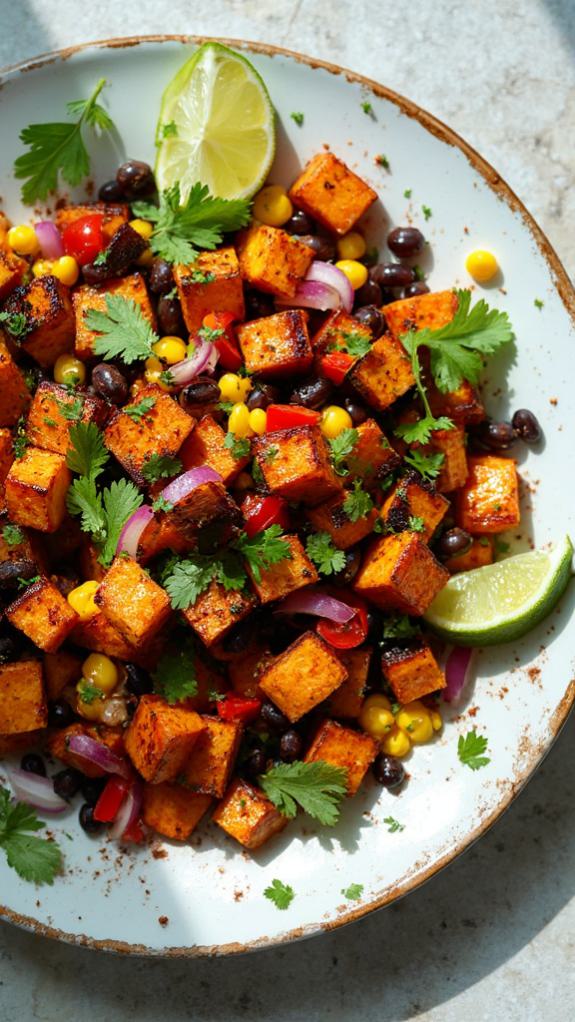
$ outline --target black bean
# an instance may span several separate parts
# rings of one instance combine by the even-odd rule
[[[280,758],[285,762],[292,762],[300,757],[302,750],[303,742],[301,737],[296,730],[290,729],[283,733],[280,740]]]
[[[303,406],[313,410],[317,410],[329,401],[333,393],[333,386],[331,382],[325,378],[313,376],[306,379],[299,384],[292,392],[289,399],[290,403]]]
[[[121,405],[125,403],[128,395],[128,383],[122,372],[115,366],[106,362],[98,364],[93,368],[91,378],[92,385],[97,394],[115,405]]]
[[[100,822],[94,819],[94,811],[93,807],[87,804],[83,804],[79,812],[79,819],[80,825],[85,832],[89,834],[97,834],[102,830],[103,824]]]
[[[17,659],[19,652],[17,644],[11,636],[2,636],[0,639],[0,664],[4,664]]]
[[[246,403],[249,410],[251,411],[259,408],[265,410],[271,403],[277,403],[280,395],[279,389],[273,385],[263,382],[257,381],[247,397]]]
[[[262,707],[261,712],[261,718],[273,731],[280,732],[287,731],[290,727],[290,723],[287,717],[271,702],[265,702]]]
[[[90,806],[95,806],[107,782],[107,778],[94,778],[82,777],[80,789],[85,802]]]
[[[357,309],[354,313],[354,318],[360,323],[370,329],[372,336],[374,340],[380,337],[384,332],[386,328],[386,322],[383,313],[374,305],[367,305]]]
[[[389,234],[387,240],[388,247],[393,254],[399,257],[412,257],[419,254],[423,249],[425,245],[425,239],[423,234],[417,228],[408,226],[394,228]]]
[[[158,322],[160,330],[161,336],[175,336],[183,338],[187,338],[187,333],[182,314],[180,302],[177,298],[172,298],[162,295],[159,299],[157,307]]]
[[[40,755],[33,753],[28,753],[21,758],[20,767],[23,771],[33,774],[44,777],[46,776],[46,767],[44,761]]]
[[[407,298],[414,297],[429,293],[430,289],[424,281],[416,281],[404,289],[404,297]]]
[[[86,284],[93,285],[98,285],[104,283],[109,277],[109,271],[106,263],[103,262],[99,264],[89,263],[85,264],[82,268],[83,279]]]
[[[171,290],[174,286],[174,279],[171,265],[167,261],[157,257],[152,263],[149,275],[149,288],[153,293],[158,295],[165,294]]]
[[[378,264],[370,269],[369,273],[370,279],[375,280],[383,289],[405,288],[415,281],[416,277],[415,272],[411,267],[405,266],[399,263],[386,263],[382,264]]]
[[[380,285],[374,280],[368,279],[365,284],[360,287],[355,293],[354,298],[354,302],[356,311],[365,306],[374,306],[379,307],[382,303],[382,291]]]
[[[346,397],[344,400],[344,406],[351,418],[354,426],[358,426],[367,420],[369,413],[366,408],[362,405],[354,398]]]
[[[254,634],[254,620],[250,620],[238,622],[227,634],[222,642],[223,651],[230,654],[238,654],[244,652],[249,646],[252,641]]]
[[[340,585],[348,585],[353,581],[359,569],[361,562],[361,553],[358,549],[350,550],[345,551],[345,565],[333,578],[334,582]]]
[[[123,192],[115,178],[101,185],[98,194],[98,198],[101,202],[110,203],[116,203],[121,201],[123,197]]]
[[[74,713],[69,703],[62,701],[49,703],[48,708],[48,722],[49,726],[59,728],[68,726],[74,719]]]
[[[199,376],[180,392],[178,399],[182,408],[194,417],[198,417],[210,410],[207,406],[217,404],[220,400],[220,390],[216,381],[209,377],[203,377]]]
[[[302,210],[295,210],[289,220],[283,225],[283,229],[290,234],[301,235],[308,235],[313,234],[314,228],[314,224],[308,215]]]
[[[380,784],[389,789],[397,788],[405,780],[405,771],[403,766],[398,759],[390,755],[380,754],[375,759],[372,766],[372,770],[375,778]]]
[[[126,686],[129,692],[137,696],[141,696],[150,693],[153,688],[153,682],[148,672],[138,665],[130,662],[124,664],[126,672]]]
[[[532,444],[538,443],[542,437],[542,429],[534,413],[527,409],[519,409],[514,413],[511,424],[514,430],[525,443]]]
[[[260,292],[251,290],[246,292],[245,299],[247,318],[262,318],[273,314],[275,310],[273,299],[270,295]]]
[[[116,175],[116,180],[122,192],[123,196],[130,199],[149,194],[155,190],[155,184],[153,172],[150,166],[146,162],[135,160],[128,160],[118,168]]]
[[[477,430],[477,435],[481,443],[486,447],[493,450],[505,450],[511,448],[515,443],[517,439],[517,435],[511,424],[504,422],[492,422],[488,421],[480,424]]]
[[[267,762],[266,756],[262,748],[255,748],[247,756],[244,765],[245,772],[254,780],[260,775],[265,773]]]
[[[299,240],[313,249],[318,260],[323,261],[329,261],[334,259],[336,254],[336,246],[330,239],[323,236],[312,234],[308,234],[299,236]]]
[[[69,768],[58,772],[52,778],[55,793],[62,798],[67,799],[74,797],[77,793],[81,786],[82,780],[82,775],[79,771]]]
[[[438,546],[441,555],[446,558],[466,554],[471,547],[473,542],[471,535],[461,528],[455,527],[444,532],[441,536]]]
[[[10,560],[0,562],[0,590],[7,590],[12,591],[20,588],[19,579],[27,580],[32,578],[38,574],[38,570],[36,564],[32,561],[27,559]]]

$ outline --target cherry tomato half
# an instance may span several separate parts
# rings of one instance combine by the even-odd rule
[[[267,419],[266,432],[271,432],[306,425],[314,425],[318,423],[321,415],[317,412],[302,406],[294,405],[290,405],[270,404],[266,411]]]
[[[345,598],[341,601],[356,609],[354,617],[346,624],[339,624],[326,619],[320,619],[316,625],[316,630],[320,637],[337,649],[350,649],[361,645],[366,639],[368,632],[368,625],[367,608],[364,602],[354,594],[346,593]]]
[[[217,706],[217,713],[221,720],[228,721],[239,721],[245,724],[254,721],[259,715],[261,709],[262,703],[261,699],[245,697],[234,693],[228,693],[223,700],[218,701]]]
[[[276,496],[269,496],[261,497],[250,492],[243,501],[241,508],[245,520],[244,529],[249,538],[277,523],[285,530],[289,530],[290,524],[289,509],[287,503],[283,498]]]
[[[211,330],[223,330],[222,334],[215,339],[214,343],[219,355],[219,365],[226,370],[233,372],[237,371],[243,364],[242,357],[237,345],[233,323],[236,317],[231,312],[213,312],[208,314],[203,318],[202,325]]]
[[[75,258],[80,266],[93,262],[96,257],[106,246],[106,242],[103,232],[103,214],[90,214],[70,223],[64,230],[62,236],[65,253]]]
[[[341,385],[355,360],[352,356],[345,352],[332,352],[322,357],[320,361],[321,373],[324,376],[336,385]]]

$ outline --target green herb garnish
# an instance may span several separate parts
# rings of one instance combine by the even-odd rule
[[[127,299],[118,294],[105,294],[106,312],[98,309],[89,309],[85,314],[85,322],[89,329],[97,333],[94,344],[94,353],[109,359],[119,358],[127,365],[151,356],[153,344],[160,339],[144,315],[141,306],[132,299]]]
[[[273,879],[271,885],[264,890],[264,896],[274,903],[278,909],[285,910],[288,908],[295,896],[294,890],[291,886],[284,884],[278,879]]]
[[[483,755],[487,748],[488,740],[486,737],[477,735],[476,730],[474,729],[464,736],[460,735],[458,741],[458,755],[460,762],[475,771],[489,764],[491,760]]]
[[[290,115],[291,119],[300,127],[304,124],[304,114],[301,112],[292,112]]]
[[[148,396],[141,399],[138,403],[126,406],[123,409],[124,414],[128,415],[134,422],[140,422],[145,415],[153,408],[156,402],[156,398],[153,396]]]
[[[347,788],[347,771],[320,760],[311,762],[280,763],[274,766],[258,779],[265,793],[282,814],[290,818],[295,817],[298,805],[310,816],[326,826],[334,826],[339,818],[339,803],[345,796]]]
[[[307,538],[306,545],[306,550],[307,554],[322,574],[327,575],[335,574],[342,570],[345,566],[345,552],[336,548],[328,532],[320,532],[312,534]]]
[[[446,456],[440,452],[433,454],[426,455],[417,450],[411,450],[405,455],[404,460],[409,466],[417,471],[424,480],[431,481],[439,475]]]
[[[167,455],[152,454],[143,466],[141,471],[144,479],[149,483],[153,483],[162,478],[167,478],[181,474],[183,467],[182,463],[179,458]]]
[[[240,460],[249,457],[251,446],[249,438],[237,438],[233,432],[227,432],[224,441],[224,447],[229,450],[235,460]]]
[[[12,801],[8,790],[0,785],[0,846],[6,854],[8,865],[16,871],[21,878],[39,884],[52,884],[55,876],[62,868],[62,854],[57,842],[37,837],[33,834],[45,826],[44,822],[40,821],[32,808],[24,803]]]
[[[351,522],[356,522],[368,515],[374,507],[373,501],[370,495],[362,486],[361,481],[356,479],[353,484],[353,489],[347,494],[343,503],[343,510]]]

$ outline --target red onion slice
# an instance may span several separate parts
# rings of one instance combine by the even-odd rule
[[[453,647],[448,654],[445,668],[446,686],[442,691],[443,701],[456,704],[460,701],[463,691],[469,683],[473,674],[475,663],[474,649],[463,647]]]
[[[127,520],[120,534],[116,550],[116,554],[126,553],[134,559],[137,555],[137,551],[140,538],[144,530],[154,515],[152,507],[148,505],[143,505],[134,512]]]
[[[55,793],[52,780],[48,778],[36,775],[20,769],[5,767],[9,782],[16,797],[21,801],[41,811],[48,813],[59,813],[69,808],[69,804]]]
[[[276,613],[303,613],[326,618],[339,624],[345,624],[352,620],[356,613],[356,609],[339,600],[318,591],[305,589],[291,594],[282,601],[276,609]]]
[[[301,307],[310,308],[321,311],[335,310],[342,305],[339,292],[332,287],[320,282],[306,279],[299,284],[295,295],[289,299],[276,299],[276,306],[281,307]]]
[[[68,747],[71,752],[107,773],[117,774],[126,779],[132,779],[133,772],[128,762],[114,753],[105,745],[86,735],[75,735],[70,738]]]
[[[201,340],[197,343],[196,349],[192,355],[170,367],[169,372],[172,383],[178,387],[183,387],[190,383],[195,377],[205,369],[211,369],[215,368],[219,355],[214,345],[209,341]]]
[[[354,290],[347,276],[334,264],[314,259],[306,276],[306,282],[311,281],[318,282],[335,290],[338,294],[341,300],[341,304],[346,312],[351,312],[354,301]]]
[[[210,354],[206,363],[204,367],[204,371],[208,374],[212,374],[219,360],[220,354],[218,349],[215,344],[212,344]]]
[[[222,482],[222,476],[209,466],[204,465],[190,470],[180,475],[163,489],[160,496],[171,504],[175,504],[186,497],[197,487],[209,481]]]
[[[57,259],[64,255],[64,248],[62,238],[58,229],[54,223],[50,221],[42,221],[35,224],[34,228],[40,247],[42,256],[47,259]]]
[[[128,828],[139,819],[141,811],[143,795],[143,788],[141,782],[136,779],[131,788],[127,791],[116,817],[109,831],[109,836],[114,840],[120,840]]]

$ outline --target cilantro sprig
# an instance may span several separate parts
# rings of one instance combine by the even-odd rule
[[[371,512],[374,507],[374,503],[370,495],[362,486],[361,481],[356,479],[353,484],[353,489],[349,491],[343,503],[343,510],[350,521],[354,523],[365,517]]]
[[[349,900],[359,900],[362,896],[364,888],[364,885],[360,883],[351,883],[346,889],[342,889],[341,893]]]
[[[140,401],[134,404],[124,407],[123,412],[127,415],[135,422],[139,423],[146,414],[150,412],[155,405],[156,401],[155,397],[150,395],[141,399]]]
[[[340,335],[339,339],[328,347],[328,351],[342,351],[346,352],[353,357],[362,357],[370,351],[372,346],[372,341],[365,333],[358,331],[349,331]]]
[[[424,454],[419,450],[410,450],[404,457],[404,461],[412,468],[415,469],[424,480],[431,481],[435,479],[439,474],[446,457],[441,451],[433,454]]]
[[[188,641],[177,649],[175,645],[161,656],[155,669],[152,674],[155,693],[162,696],[171,706],[196,695],[198,690],[195,668],[195,656],[192,644]]]
[[[229,450],[232,456],[236,460],[240,460],[249,457],[251,446],[249,438],[237,438],[233,432],[227,432],[224,441],[224,447]]]
[[[307,539],[306,544],[306,550],[307,554],[322,574],[327,575],[336,574],[344,568],[346,560],[344,551],[337,549],[333,543],[330,535],[326,532],[319,532],[310,535]]]
[[[283,531],[281,525],[275,524],[249,538],[244,531],[234,542],[234,547],[245,559],[256,582],[261,582],[261,570],[266,570],[286,559],[292,559],[292,552],[288,540],[282,535]]]
[[[349,469],[347,460],[352,453],[357,443],[359,436],[357,429],[352,428],[348,428],[343,430],[337,437],[329,440],[330,449],[333,466],[336,473],[343,476],[349,474]]]
[[[458,741],[458,757],[461,763],[467,766],[474,771],[486,766],[491,762],[490,758],[483,755],[487,748],[488,744],[488,738],[478,735],[475,728],[464,736],[460,735]]]
[[[259,778],[260,784],[265,793],[282,814],[290,818],[295,817],[298,806],[324,826],[334,826],[339,818],[339,804],[346,794],[347,770],[337,767],[320,760],[309,762],[278,763]]]
[[[153,483],[162,478],[169,478],[181,473],[183,466],[181,460],[177,457],[166,455],[152,454],[142,467],[142,477],[149,483]]]
[[[275,877],[269,886],[263,892],[265,897],[274,903],[277,908],[281,910],[286,910],[294,899],[295,893],[292,887],[284,883]]]
[[[35,836],[35,832],[43,828],[45,824],[39,820],[31,807],[23,803],[13,801],[8,790],[0,784],[0,848],[4,850],[9,866],[15,870],[21,878],[39,884],[52,884],[55,876],[62,869],[62,853],[57,843],[46,839]]]
[[[116,294],[105,294],[106,310],[90,309],[85,313],[85,324],[97,334],[94,344],[95,354],[111,359],[119,358],[127,365],[151,356],[153,344],[160,339],[144,315],[141,306],[132,299],[128,299]]]

